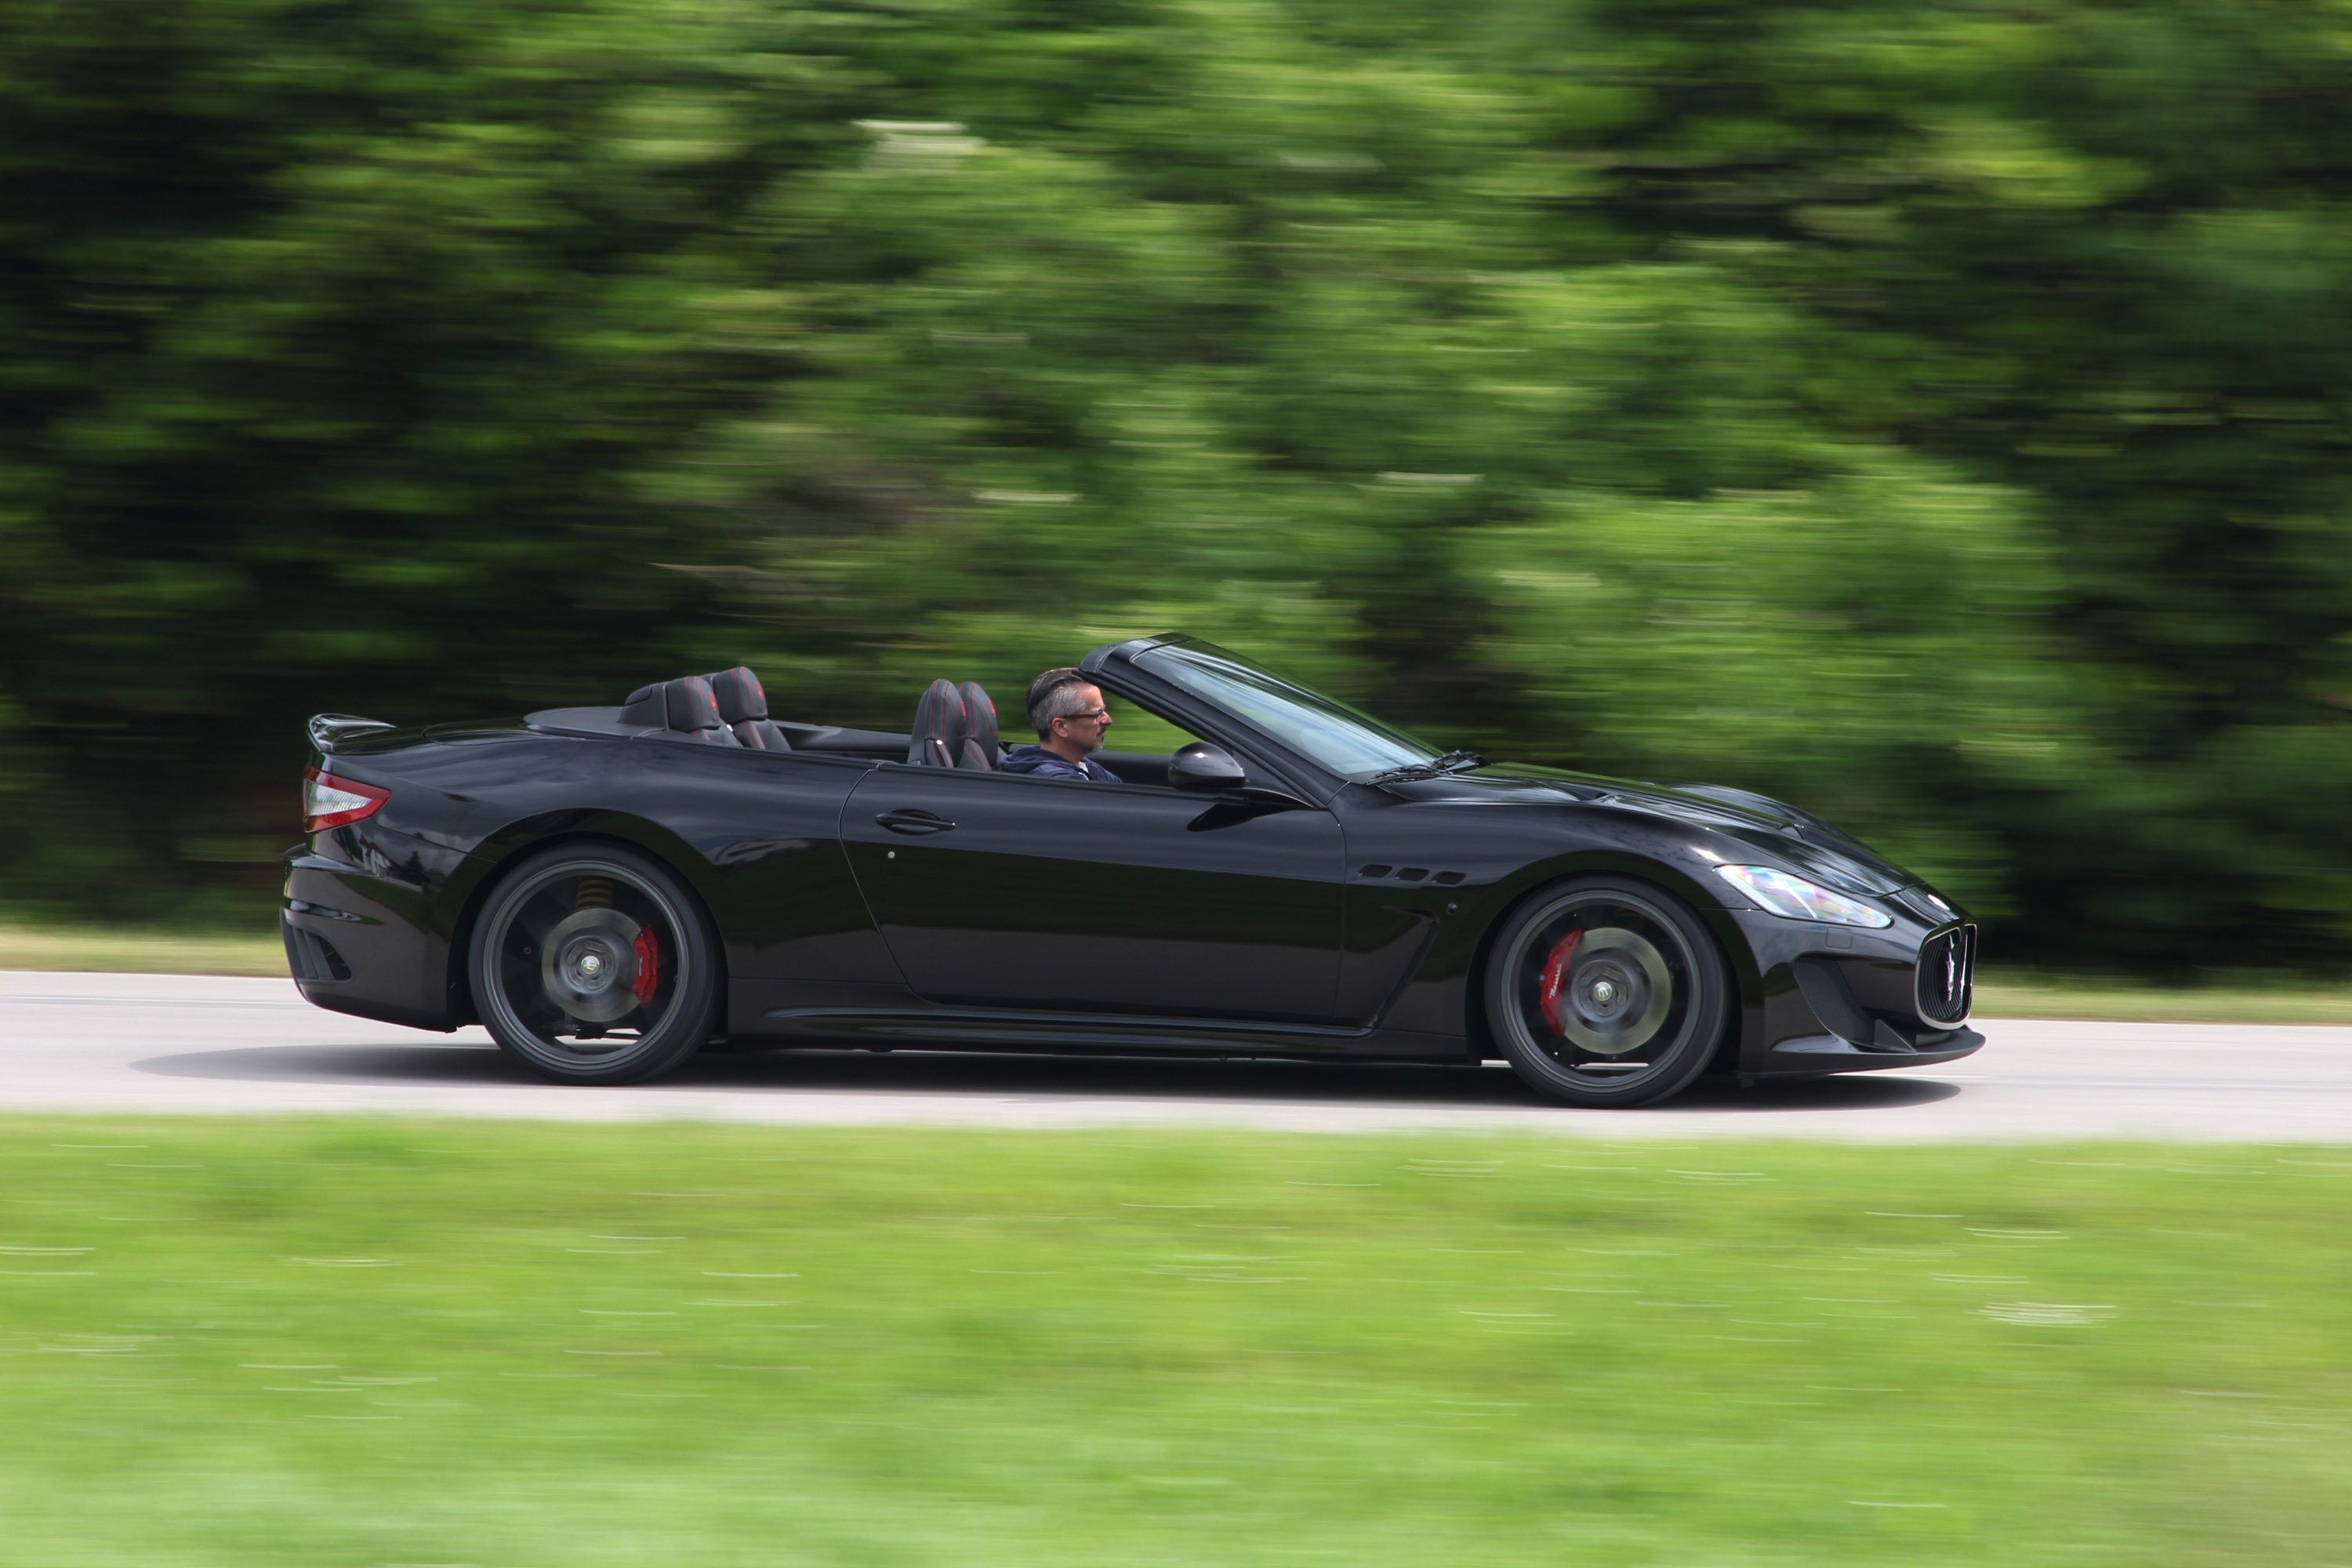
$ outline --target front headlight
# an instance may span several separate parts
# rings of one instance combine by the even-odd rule
[[[1772,913],[1810,921],[1882,929],[1891,924],[1891,916],[1864,903],[1830,890],[1783,871],[1765,867],[1717,866],[1716,872]]]

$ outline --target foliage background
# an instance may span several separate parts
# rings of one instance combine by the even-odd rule
[[[2140,970],[2341,965],[2349,932],[2352,312],[2340,279],[2352,248],[2352,7],[2338,0],[1479,0],[1439,9],[1398,0],[16,0],[0,17],[0,902],[23,913],[189,921],[266,910],[270,858],[291,834],[302,717],[326,708],[414,721],[617,698],[641,680],[747,659],[786,713],[891,724],[935,673],[1009,690],[1098,640],[1180,626],[1263,655],[1447,742],[1525,760],[1753,786],[1822,809],[1990,914],[1996,952]]]

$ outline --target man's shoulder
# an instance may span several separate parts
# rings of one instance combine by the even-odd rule
[[[1085,777],[1082,769],[1041,745],[1021,744],[1007,749],[999,761],[998,771],[1049,777]]]
[[[1098,782],[1120,782],[1116,775],[1090,760],[1081,763],[1072,762],[1041,745],[1023,744],[1007,749],[998,763],[998,771],[1042,777]]]

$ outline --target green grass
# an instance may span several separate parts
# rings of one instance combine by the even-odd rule
[[[2352,989],[2288,975],[2256,973],[2232,973],[2182,986],[2152,986],[2110,977],[2021,975],[2011,980],[1996,976],[1977,987],[1976,1011],[1980,1017],[2234,1024],[2352,1025]]]
[[[31,970],[287,976],[288,964],[282,942],[274,928],[266,924],[255,932],[160,931],[131,928],[0,926],[0,970]]]
[[[369,1121],[15,1118],[0,1125],[0,1562],[31,1564],[964,1565],[1228,1564],[2309,1564],[2352,1561],[2351,1150],[2146,1146],[1870,1149],[1493,1139],[869,1131]]]

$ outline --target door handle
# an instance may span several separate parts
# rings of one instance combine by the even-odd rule
[[[919,836],[952,830],[957,825],[930,812],[914,808],[898,808],[877,815],[874,819],[877,825],[894,832],[912,836]]]

